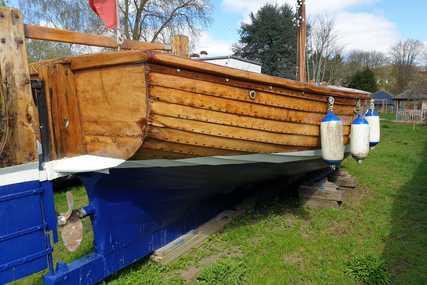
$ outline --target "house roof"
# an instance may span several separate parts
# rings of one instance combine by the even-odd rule
[[[409,89],[400,94],[395,97],[396,100],[427,100],[427,90],[423,92],[416,92],[411,89]]]
[[[386,99],[387,100],[393,100],[394,96],[390,93],[386,91],[382,90],[380,91],[378,91],[372,94],[372,98],[382,100]]]

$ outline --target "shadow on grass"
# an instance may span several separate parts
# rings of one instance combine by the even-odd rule
[[[244,215],[238,218],[226,227],[225,231],[233,230],[233,228],[256,224],[263,220],[267,219],[271,216],[287,214],[291,214],[298,218],[306,220],[310,219],[310,214],[305,208],[301,206],[298,194],[298,187],[300,183],[300,180],[291,179],[285,176],[278,178],[264,181],[254,185],[250,195],[247,198],[254,200],[254,205],[247,209]]]
[[[391,211],[391,231],[386,241],[383,256],[387,263],[392,277],[392,284],[427,284],[427,139],[421,153],[419,165],[415,168],[409,181],[394,193],[392,210]],[[411,152],[411,149],[406,150]]]

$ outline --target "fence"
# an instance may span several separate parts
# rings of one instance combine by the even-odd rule
[[[427,110],[401,110],[396,112],[396,120],[399,121],[410,121],[423,122],[427,123]]]

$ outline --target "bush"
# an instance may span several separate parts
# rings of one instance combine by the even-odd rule
[[[371,285],[382,285],[390,283],[390,275],[387,270],[385,261],[382,258],[373,256],[368,256],[364,257],[356,257],[346,264],[346,273],[356,280],[364,284]]]

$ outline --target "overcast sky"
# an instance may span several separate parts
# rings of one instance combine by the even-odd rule
[[[339,38],[340,44],[348,50],[353,49],[368,50],[375,50],[387,52],[396,41],[407,38],[414,38],[427,43],[427,0],[306,0],[309,17],[320,14],[328,14],[334,17]],[[279,4],[288,3],[295,7],[297,0],[211,0],[214,6],[213,19],[210,27],[202,33],[197,45],[197,51],[207,50],[211,56],[216,55],[226,55],[231,54],[231,45],[238,41],[238,30],[242,21],[248,21],[249,12],[255,12],[266,3],[275,3]]]

